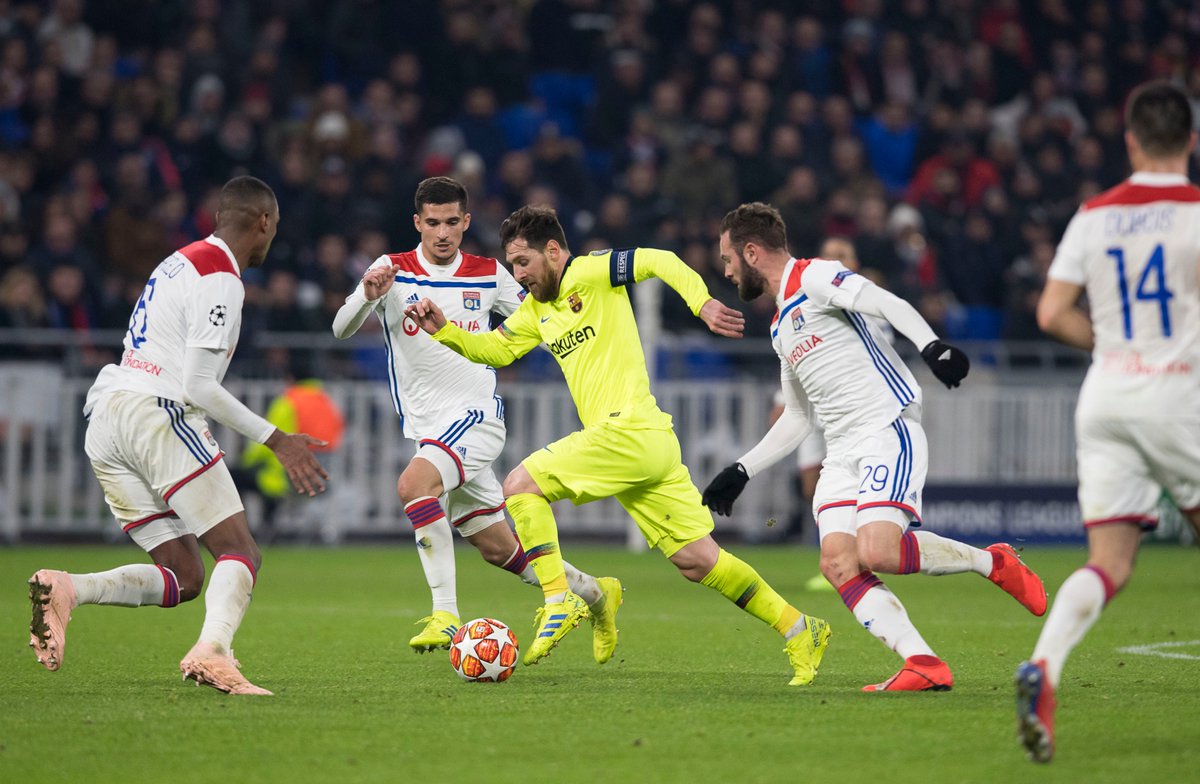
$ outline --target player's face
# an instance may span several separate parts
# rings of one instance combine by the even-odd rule
[[[765,280],[759,271],[746,262],[742,254],[738,253],[730,241],[729,232],[725,232],[720,235],[719,246],[720,258],[724,265],[725,276],[737,286],[739,297],[742,301],[748,302],[755,299],[764,292]]]
[[[506,260],[512,265],[514,277],[519,284],[526,288],[534,299],[540,302],[552,302],[557,298],[559,291],[558,272],[552,264],[548,254],[556,251],[558,245],[551,241],[545,250],[541,251],[531,248],[524,238],[516,238],[505,247]]]
[[[464,234],[470,224],[471,214],[463,212],[461,204],[457,203],[447,204],[423,204],[420,213],[414,215],[414,226],[420,234],[422,251],[425,259],[435,264],[444,265],[451,263],[456,257],[462,242]]]
[[[260,246],[251,252],[247,265],[252,268],[260,266],[264,263],[270,247],[276,235],[280,216],[277,203],[269,214],[268,212],[265,217],[266,223],[262,227],[262,234]]]

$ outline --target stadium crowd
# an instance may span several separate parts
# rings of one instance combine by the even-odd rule
[[[716,297],[735,305],[715,250],[719,218],[739,201],[768,200],[784,213],[793,253],[810,256],[830,234],[849,237],[867,271],[916,304],[941,333],[952,339],[1038,338],[1033,308],[1060,233],[1081,201],[1127,176],[1121,111],[1127,91],[1147,78],[1172,78],[1200,99],[1200,7],[1185,0],[843,0],[837,3],[718,0],[405,0],[53,0],[0,0],[0,327],[124,328],[148,273],[169,251],[211,232],[216,189],[235,173],[253,173],[272,184],[283,216],[267,266],[246,272],[246,330],[326,331],[348,292],[375,256],[416,246],[411,197],[420,178],[449,173],[469,186],[474,220],[464,249],[496,256],[499,221],[525,202],[556,205],[577,253],[606,247],[649,246],[673,249],[705,276]],[[682,302],[666,297],[663,322],[672,330],[697,328]],[[762,335],[772,306],[748,305],[748,332]]]

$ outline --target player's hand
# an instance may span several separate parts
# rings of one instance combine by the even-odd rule
[[[744,318],[741,312],[726,306],[714,298],[707,301],[702,307],[698,315],[713,333],[732,338],[742,338],[744,329]]]
[[[405,310],[406,316],[413,319],[423,330],[432,335],[447,324],[447,320],[439,307],[428,298],[424,298],[419,301],[408,306]]]
[[[741,494],[749,478],[743,466],[739,463],[734,463],[724,468],[708,485],[704,490],[702,496],[702,503],[719,515],[730,516],[734,502]]]
[[[948,388],[958,387],[961,381],[967,376],[970,366],[969,360],[965,353],[956,347],[939,340],[934,340],[924,347],[921,351],[922,358],[930,368],[936,377]]]
[[[325,482],[330,476],[312,452],[311,448],[328,446],[328,442],[313,437],[305,433],[292,434],[276,429],[264,444],[274,452],[284,468],[297,492],[313,496],[325,490]]]
[[[373,267],[367,270],[362,279],[365,298],[372,303],[386,294],[394,284],[396,275],[403,269],[397,265],[393,265],[389,267],[385,266]]]

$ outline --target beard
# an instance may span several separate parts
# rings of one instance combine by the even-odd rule
[[[749,302],[757,298],[763,293],[766,281],[763,275],[756,269],[742,261],[742,274],[737,288],[740,301]]]

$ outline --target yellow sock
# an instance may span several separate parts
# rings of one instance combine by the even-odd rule
[[[701,584],[716,590],[746,612],[770,625],[785,637],[789,631],[802,617],[802,613],[788,603],[747,563],[721,549],[716,563],[710,573],[701,580]]]
[[[569,590],[558,542],[557,526],[550,505],[543,496],[530,493],[520,493],[506,499],[506,506],[515,523],[516,532],[546,597],[562,594]]]

